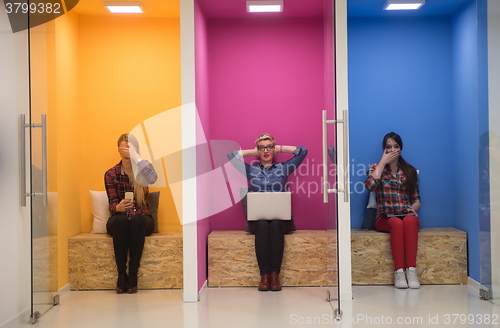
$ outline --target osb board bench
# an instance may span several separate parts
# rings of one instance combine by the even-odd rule
[[[421,228],[419,232],[417,258],[417,274],[421,284],[467,284],[467,241],[465,232],[454,228]],[[353,229],[351,233],[352,275],[352,284],[357,285],[378,285],[394,283],[394,267],[390,245],[390,234],[371,230]]]
[[[336,243],[332,242],[327,248],[327,240],[334,236],[325,231],[317,230],[299,230],[285,236],[285,246],[280,278],[282,286],[326,286],[336,283],[336,266],[332,266],[331,270],[327,270],[329,263],[336,263]],[[235,286],[259,286],[260,276],[254,249],[254,235],[243,231],[212,231],[208,238],[208,287]]]
[[[285,236],[285,249],[280,277],[283,286],[327,286],[336,284],[336,231],[310,230],[300,230]],[[417,258],[417,268],[421,284],[467,284],[467,250],[466,233],[454,228],[424,228],[419,231],[419,242]],[[241,286],[257,286],[260,280],[259,272],[255,255],[253,235],[242,231],[213,231],[208,238],[208,287]],[[354,229],[351,231],[352,279],[353,285],[376,285],[393,284],[393,262],[390,247],[389,233],[383,233],[371,230],[362,230]]]
[[[70,238],[68,243],[69,271],[70,290],[87,290],[116,289],[117,271],[114,256],[112,237],[106,234],[83,233]],[[182,288],[183,282],[183,255],[182,232],[159,232],[146,237],[141,264],[138,272],[140,289],[153,289]]]

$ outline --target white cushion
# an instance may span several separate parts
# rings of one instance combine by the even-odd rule
[[[107,233],[106,224],[110,216],[109,206],[108,199],[106,191],[95,191],[89,190],[92,206],[93,224],[92,233]]]
[[[373,192],[370,192],[369,201],[367,207],[368,208],[378,209],[377,208],[376,197],[375,191],[371,191]]]

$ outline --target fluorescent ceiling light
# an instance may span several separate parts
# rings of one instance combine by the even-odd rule
[[[425,4],[425,0],[387,0],[386,4],[385,5],[384,10],[413,10],[418,9]]]
[[[108,2],[104,2],[105,7],[107,7],[110,12],[113,13],[143,13],[142,6],[141,2],[132,2],[124,1],[120,2],[110,1],[106,1]]]
[[[247,6],[247,12],[282,12],[283,10],[283,1],[248,1],[246,2]]]

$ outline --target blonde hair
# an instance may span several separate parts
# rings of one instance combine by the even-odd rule
[[[255,141],[257,147],[259,142],[264,140],[268,140],[272,141],[274,147],[276,144],[274,137],[270,134],[268,133],[264,133],[260,135]]]
[[[134,191],[134,199],[139,207],[144,207],[147,205],[145,201],[145,196],[148,192],[148,188],[138,183],[135,176],[134,171],[138,171],[133,169],[131,172],[125,172],[129,178],[130,183],[133,187]],[[139,144],[136,138],[131,134],[122,134],[119,138],[117,143],[119,147],[122,141],[130,143],[135,147],[137,153],[139,154],[140,152]],[[134,164],[131,165],[134,169]]]

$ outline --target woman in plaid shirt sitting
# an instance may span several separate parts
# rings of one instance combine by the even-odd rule
[[[391,247],[395,271],[395,288],[420,288],[416,270],[416,262],[418,239],[418,231],[420,224],[417,212],[421,205],[418,183],[418,178],[416,169],[404,160],[401,154],[403,143],[400,136],[392,131],[384,136],[382,147],[383,153],[379,163],[371,165],[365,184],[367,189],[376,193],[377,209],[377,218],[375,224],[376,231],[390,232]]]
[[[150,235],[154,230],[154,221],[149,210],[148,185],[156,182],[157,176],[152,164],[140,158],[138,141],[132,134],[122,134],[118,140],[118,151],[121,158],[120,162],[105,173],[105,183],[111,214],[106,226],[108,232],[113,238],[114,253],[118,271],[118,278],[116,291],[118,294],[127,293],[131,294],[137,292],[138,277],[137,276],[146,236]],[[125,192],[133,192],[133,200],[125,199]],[[128,256],[130,257],[129,264],[129,274],[126,273]]]

